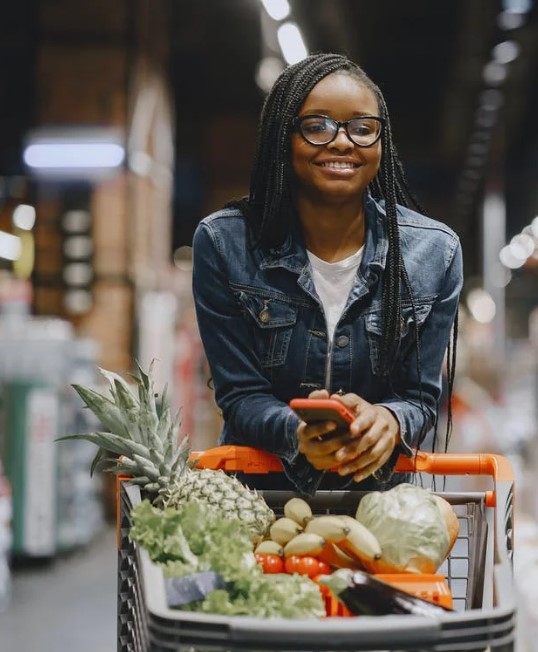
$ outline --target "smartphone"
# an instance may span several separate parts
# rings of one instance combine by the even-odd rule
[[[348,430],[350,424],[355,420],[355,416],[340,402],[334,399],[303,399],[297,398],[290,401],[289,405],[292,409],[301,419],[309,424],[327,421],[334,421],[337,425],[337,431]],[[330,435],[335,434],[331,432]]]

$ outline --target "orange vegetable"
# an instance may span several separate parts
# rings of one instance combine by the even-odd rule
[[[279,555],[266,553],[255,553],[256,562],[262,567],[264,573],[268,574],[279,573],[283,573],[285,569],[284,568],[284,561]]]
[[[331,569],[329,565],[313,556],[308,556],[290,555],[285,562],[285,569],[288,574],[296,573],[306,575],[311,578],[321,574],[327,574],[331,573]]]

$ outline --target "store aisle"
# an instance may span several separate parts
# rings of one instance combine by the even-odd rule
[[[111,652],[116,649],[116,554],[115,527],[108,525],[89,545],[68,555],[60,557],[51,563],[43,566],[18,569],[14,573],[12,602],[8,610],[0,615],[0,652],[63,652],[73,650],[80,652]]]

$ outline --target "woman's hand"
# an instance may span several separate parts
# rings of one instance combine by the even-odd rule
[[[301,421],[297,431],[299,450],[317,470],[335,469],[341,476],[353,474],[354,482],[360,482],[377,471],[387,462],[400,439],[399,423],[391,411],[382,406],[371,404],[354,393],[341,396],[335,394],[330,397],[342,402],[356,417],[346,434],[324,440],[325,436],[335,429],[336,424],[330,422],[308,425]],[[309,398],[329,398],[327,390],[318,390],[310,393]]]

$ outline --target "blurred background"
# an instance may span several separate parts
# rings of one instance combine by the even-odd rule
[[[69,385],[73,382],[101,386],[97,365],[125,374],[157,357],[156,381],[171,388],[174,406],[182,411],[182,428],[199,450],[214,445],[221,424],[207,383],[209,375],[198,336],[190,292],[192,234],[199,220],[229,200],[247,193],[259,111],[266,92],[283,67],[317,51],[343,52],[359,63],[380,86],[389,105],[396,142],[412,188],[430,215],[447,223],[459,234],[463,244],[465,280],[461,303],[451,451],[500,453],[509,457],[516,473],[516,581],[521,600],[519,648],[537,650],[538,506],[534,490],[538,464],[537,387],[538,313],[538,10],[533,0],[215,0],[196,2],[185,0],[3,0],[0,29],[0,463],[0,650],[71,649],[96,652],[115,649],[115,486],[106,475],[88,476],[94,448],[81,442],[53,443],[58,435],[96,428]]]

